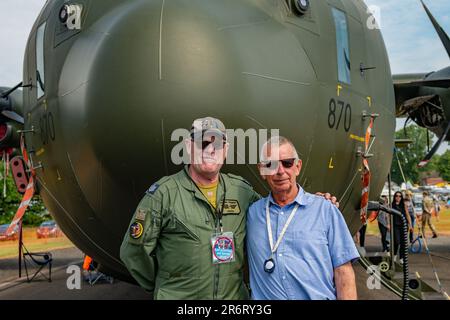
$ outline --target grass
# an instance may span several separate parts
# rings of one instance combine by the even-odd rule
[[[66,236],[55,238],[49,238],[37,239],[36,232],[36,228],[24,228],[23,242],[27,249],[32,252],[36,252],[75,247]],[[436,228],[439,235],[446,235],[450,236],[450,208],[447,209],[442,207],[438,222],[435,216],[432,218],[432,222]],[[18,253],[18,241],[2,241],[0,244],[0,259],[17,257]],[[369,222],[367,232],[370,235],[380,235],[376,218],[373,222]],[[431,235],[429,228],[427,226],[427,234]],[[415,232],[417,232],[417,222],[416,224]]]
[[[442,205],[441,211],[439,215],[439,221],[437,221],[437,218],[433,216],[432,218],[432,222],[436,229],[439,235],[443,235],[450,236],[450,208],[446,208]],[[372,222],[369,222],[368,227],[366,233],[370,235],[379,235],[379,232],[377,220],[376,219]],[[427,235],[431,235],[431,232],[428,226],[426,228]],[[418,231],[417,224],[416,220],[415,228],[414,232],[417,233]]]
[[[28,251],[33,252],[38,252],[59,249],[74,247],[70,240],[65,236],[54,238],[47,238],[37,239],[36,232],[36,228],[23,228],[23,242]],[[2,241],[0,244],[0,259],[12,258],[18,256],[18,241]]]

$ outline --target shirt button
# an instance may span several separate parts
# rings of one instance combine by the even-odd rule
[[[284,280],[287,278],[284,276],[281,278]]]
[[[280,252],[279,256],[282,257],[282,254]]]

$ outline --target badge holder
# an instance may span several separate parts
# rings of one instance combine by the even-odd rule
[[[225,232],[223,233],[219,233],[215,234],[211,237],[212,255],[212,260],[213,264],[220,264],[234,262],[235,260],[235,245],[234,241],[233,232]]]

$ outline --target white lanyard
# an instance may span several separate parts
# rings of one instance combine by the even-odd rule
[[[289,217],[288,218],[274,247],[273,244],[273,237],[270,219],[269,204],[269,200],[267,200],[266,207],[266,216],[267,228],[269,239],[270,246],[272,255],[276,252],[277,249],[280,244],[285,233],[297,210],[299,206],[298,202],[291,212]]]

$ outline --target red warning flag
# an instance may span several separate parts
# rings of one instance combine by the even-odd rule
[[[21,137],[21,149],[24,160],[31,172],[30,178],[25,192],[19,207],[11,223],[6,231],[7,235],[11,234],[16,226],[20,221],[25,213],[33,196],[35,191],[34,186],[34,177],[35,173],[32,167],[25,148],[23,134]]]
[[[365,140],[365,152],[363,156],[362,182],[362,188],[361,205],[360,218],[362,223],[366,225],[367,219],[367,211],[369,198],[370,184],[371,174],[368,161],[366,157],[365,157],[368,151],[371,135],[372,130],[375,118],[371,117],[370,123],[366,131]]]

